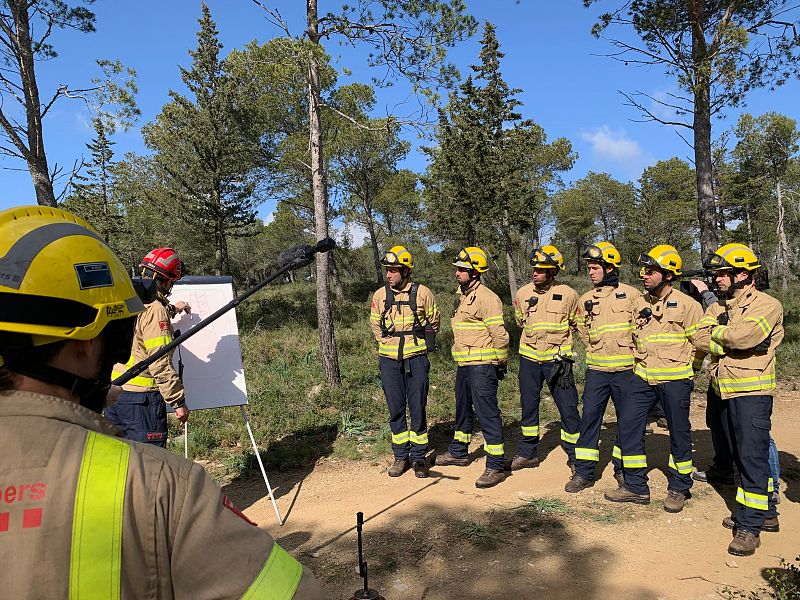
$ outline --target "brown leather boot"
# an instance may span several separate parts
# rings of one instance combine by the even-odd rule
[[[577,493],[594,485],[594,481],[585,479],[580,475],[576,473],[571,478],[565,486],[565,491],[571,493]]]
[[[505,471],[497,470],[487,468],[475,483],[475,487],[483,489],[492,487],[504,481],[506,477]]]
[[[677,513],[681,512],[687,499],[691,497],[691,494],[672,490],[668,490],[667,496],[664,502],[663,507],[666,512],[673,513]]]
[[[429,468],[426,460],[422,460],[415,461],[412,463],[412,467],[417,478],[428,478]]]
[[[387,472],[390,477],[398,477],[405,473],[409,468],[409,463],[408,459],[396,459],[393,463],[389,468]]]
[[[576,474],[576,470],[575,466],[573,462],[568,461],[567,464],[567,465],[570,469],[571,473],[571,477],[575,475]]]
[[[468,466],[470,462],[468,457],[461,458],[452,456],[449,452],[445,452],[445,453],[437,455],[435,459],[435,465],[440,466]]]
[[[761,529],[762,532],[768,532],[775,533],[780,531],[780,529],[778,517],[773,517],[769,518],[765,518],[764,523]],[[730,517],[725,517],[722,522],[723,527],[733,530],[736,530],[736,524],[734,519],[731,515]]]
[[[635,494],[624,487],[619,487],[618,489],[606,491],[604,495],[605,499],[614,502],[618,502],[622,503],[626,502],[630,502],[643,505],[648,505],[650,502],[650,496],[648,495]]]
[[[512,471],[516,471],[527,468],[534,468],[539,466],[539,460],[537,457],[531,458],[526,458],[518,455],[513,458],[511,462],[510,469]]]
[[[750,556],[754,554],[756,550],[761,544],[760,537],[747,530],[739,529],[735,530],[734,538],[728,546],[728,553],[737,556]]]
[[[624,485],[625,481],[624,480],[624,476],[623,472],[615,472],[614,475],[615,480],[621,489]]]

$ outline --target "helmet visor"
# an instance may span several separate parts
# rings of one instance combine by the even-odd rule
[[[641,267],[661,268],[661,267],[657,260],[648,254],[642,253],[644,254],[640,254],[637,265]]]
[[[732,267],[723,257],[716,253],[712,253],[707,255],[703,262],[703,266],[705,270],[711,271],[715,271],[727,269],[731,269]]]
[[[403,266],[398,257],[395,253],[390,251],[385,254],[381,262],[382,265],[386,267],[396,267]]]
[[[603,253],[602,249],[595,245],[589,245],[582,254],[582,258],[586,260],[593,260],[605,262],[603,257]]]
[[[466,249],[462,249],[456,256],[453,265],[462,268],[477,270],[476,266]]]
[[[550,255],[544,252],[540,247],[532,251],[530,262],[531,266],[539,268],[559,268],[559,266],[555,259]]]

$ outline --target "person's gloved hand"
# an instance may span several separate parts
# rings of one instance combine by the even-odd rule
[[[508,367],[507,363],[501,363],[496,366],[496,373],[498,381],[502,381],[505,377],[507,373]]]
[[[752,348],[752,351],[757,354],[765,354],[768,350],[770,346],[770,338],[768,337],[761,342],[759,344]]]
[[[729,321],[729,316],[727,312],[723,312],[718,315],[718,323],[721,325],[728,325]]]
[[[572,388],[575,386],[573,364],[574,366],[574,360],[570,357],[562,357],[562,362],[561,374],[557,382],[559,388],[564,390]]]

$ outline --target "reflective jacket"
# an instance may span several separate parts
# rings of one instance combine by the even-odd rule
[[[514,311],[516,322],[522,329],[519,352],[521,356],[533,361],[540,362],[552,361],[558,352],[564,356],[572,356],[572,330],[577,327],[576,317],[578,301],[578,294],[567,285],[555,284],[544,290],[537,290],[533,283],[529,283],[518,290],[514,302]]]
[[[498,364],[507,362],[508,356],[509,336],[504,326],[502,302],[498,296],[478,280],[464,294],[459,286],[455,303],[455,309],[451,321],[454,337],[452,352],[453,357],[459,366],[486,364]]]
[[[651,384],[655,384],[690,378],[701,368],[703,359],[705,353],[696,350],[692,343],[697,331],[697,324],[703,316],[703,310],[699,303],[689,296],[674,288],[667,286],[665,296],[661,298],[645,293],[637,297],[634,309],[635,319],[634,337],[636,348],[634,373]],[[651,312],[649,317],[642,315],[643,309]]]
[[[614,372],[634,368],[633,318],[635,302],[642,292],[631,286],[621,283],[616,287],[606,285],[594,288],[580,297],[578,304],[578,331],[586,347],[586,366],[597,371]],[[592,302],[592,310],[588,313],[585,306],[588,301]]]
[[[158,300],[146,305],[145,311],[137,316],[131,357],[125,365],[119,364],[114,367],[112,379],[122,375],[128,368],[144,360],[164,346],[172,341],[173,335],[169,303],[160,295]],[[146,370],[123,386],[123,390],[135,392],[159,391],[167,403],[174,407],[184,401],[184,388],[172,361],[173,350],[149,366]]]
[[[712,355],[709,370],[711,383],[723,399],[742,396],[769,394],[776,386],[775,350],[784,338],[783,317],[783,307],[778,300],[756,289],[752,285],[745,288],[736,298],[716,302],[710,305],[700,322],[694,342],[697,348]],[[719,324],[719,315],[727,311],[728,325]],[[767,338],[770,342],[765,349],[756,351],[756,347]]]
[[[274,542],[268,533],[255,526],[239,513],[200,466],[157,447],[123,440],[103,418],[71,401],[27,392],[0,392],[0,485],[5,503],[0,503],[0,587],[7,598],[162,598],[281,598],[316,599],[325,597],[313,575]]]
[[[393,305],[385,312],[386,286],[382,287],[373,294],[371,305],[370,324],[378,346],[380,355],[396,360],[402,359],[427,352],[425,336],[403,335],[403,356],[399,357],[400,337],[391,333],[411,332],[414,325],[414,317],[408,304],[412,282],[408,282],[401,290],[393,289],[395,302],[401,302]],[[439,332],[440,313],[433,294],[427,287],[418,283],[416,301],[418,322],[424,327]],[[384,326],[389,335],[384,336]]]

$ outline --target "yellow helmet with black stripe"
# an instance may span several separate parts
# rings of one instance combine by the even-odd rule
[[[621,255],[614,245],[606,241],[602,241],[595,244],[588,246],[582,255],[582,259],[589,261],[595,261],[619,268],[621,263]]]
[[[731,243],[722,246],[706,258],[703,265],[706,270],[710,271],[729,270],[740,270],[754,271],[761,267],[759,260],[751,248],[741,243]]]
[[[564,270],[564,260],[562,255],[558,249],[552,245],[546,245],[542,247],[534,249],[530,258],[530,264],[533,268],[546,269],[551,269]]]
[[[98,233],[84,220],[64,210],[40,206],[26,206],[0,211],[0,331],[30,335],[33,346],[69,339],[86,340],[96,338],[109,322],[128,318],[143,312],[144,307],[123,264]]]
[[[467,269],[474,270],[481,274],[488,271],[489,266],[488,261],[488,257],[485,251],[478,247],[464,247],[457,255],[455,260],[452,264],[457,267]]]
[[[681,276],[682,260],[677,250],[672,246],[667,244],[663,244],[655,247],[646,253],[640,255],[638,262],[639,266],[643,268],[648,267],[656,268],[660,270],[672,272],[676,276]]]
[[[401,245],[396,245],[389,249],[381,260],[381,265],[385,267],[402,267],[404,266],[410,269],[414,268],[412,255],[406,247]]]

